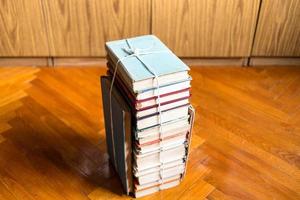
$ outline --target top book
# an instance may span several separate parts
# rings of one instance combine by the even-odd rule
[[[188,74],[189,67],[185,64],[154,35],[147,35],[143,36],[121,40],[106,42],[106,48],[110,64],[111,62],[112,72],[115,68],[119,60],[118,74],[123,80],[127,84],[132,88],[135,93],[139,93],[147,90],[156,88],[158,84],[154,80],[155,76],[154,73],[158,76],[159,86],[169,85],[175,83],[186,81],[190,78]],[[139,59],[135,56],[129,56],[134,53],[139,54]]]

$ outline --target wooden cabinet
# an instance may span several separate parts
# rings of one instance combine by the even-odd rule
[[[262,56],[295,57],[300,56],[300,0],[33,0],[29,1],[23,0],[0,0],[0,57],[105,57],[105,41],[153,33],[160,38],[179,56],[183,57],[214,58],[239,58],[255,56]]]
[[[46,32],[42,7],[40,0],[33,0],[29,1],[23,0],[0,0],[0,56],[49,56],[49,51]]]
[[[104,47],[105,41],[146,34],[150,34],[151,0],[108,0],[104,1],[94,0],[34,0],[30,1],[22,0],[0,0],[0,57],[10,56],[14,56],[18,57],[27,56],[36,57],[34,56],[75,57],[82,57],[105,56],[105,51]]]
[[[254,46],[253,51],[253,56],[300,56],[300,0],[263,0],[262,3]]]
[[[150,19],[150,12],[151,4],[150,0],[108,0],[104,1],[94,0],[44,0],[45,7],[46,23],[47,29],[49,33],[49,38],[50,52],[51,56],[74,56],[78,57],[93,56],[105,56],[105,51],[104,47],[105,41],[118,39],[150,33],[150,27],[149,23]]]
[[[177,55],[187,57],[246,57],[250,55],[255,28],[259,5],[260,0],[172,0],[153,0],[152,27],[153,33],[162,39]]]

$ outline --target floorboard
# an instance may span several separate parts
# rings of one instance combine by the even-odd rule
[[[193,78],[191,102],[196,109],[196,118],[187,175],[180,186],[151,195],[142,199],[249,199],[300,199],[300,68],[287,66],[265,67],[261,66],[248,68],[234,67],[193,67],[190,72]],[[132,199],[123,193],[119,179],[109,162],[106,150],[105,134],[99,77],[106,73],[104,67],[80,67],[74,68],[68,67],[48,68],[26,67],[0,68],[0,199],[28,199],[32,200],[49,199],[85,199],[89,200],[112,199]]]

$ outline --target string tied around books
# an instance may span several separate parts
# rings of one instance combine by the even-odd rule
[[[136,48],[132,46],[128,39],[126,39],[127,47],[122,48],[122,49],[127,55],[119,59],[118,60],[115,66],[110,87],[109,96],[109,100],[110,106],[109,104],[110,114],[110,125],[112,138],[114,138],[113,122],[112,118],[112,91],[119,65],[126,59],[134,57],[136,57],[142,64],[154,77],[155,83],[156,81],[157,96],[156,100],[158,105],[158,110],[159,118],[158,116],[159,132],[159,137],[160,141],[159,146],[162,140],[162,122],[163,124],[160,96],[160,91],[159,76],[151,66],[143,61],[141,58],[141,56],[152,54],[164,53],[168,53],[171,52],[167,50],[159,51],[152,50],[154,46],[154,44],[153,44],[148,48]],[[117,166],[117,164],[115,158],[115,153],[114,140],[112,139],[113,145],[112,143],[114,159],[115,166]],[[159,170],[161,181],[163,181],[162,173],[163,169],[163,167]],[[163,165],[163,163],[161,159],[160,151],[159,150],[159,156],[160,164]],[[161,146],[160,147],[161,151]]]

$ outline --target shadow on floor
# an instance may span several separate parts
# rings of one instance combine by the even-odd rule
[[[17,116],[9,122],[13,128],[2,134],[7,140],[0,145],[0,171],[3,175],[12,179],[19,185],[34,195],[49,191],[49,188],[58,195],[63,195],[63,190],[70,190],[86,196],[97,188],[107,192],[119,195],[123,194],[122,187],[118,177],[109,162],[108,156],[106,152],[106,144],[104,135],[99,135],[99,130],[95,130],[94,137],[100,138],[96,141],[90,141],[88,136],[78,132],[72,128],[71,124],[67,125],[63,120],[56,117],[42,106],[29,97],[23,100],[24,106],[16,111]]]

